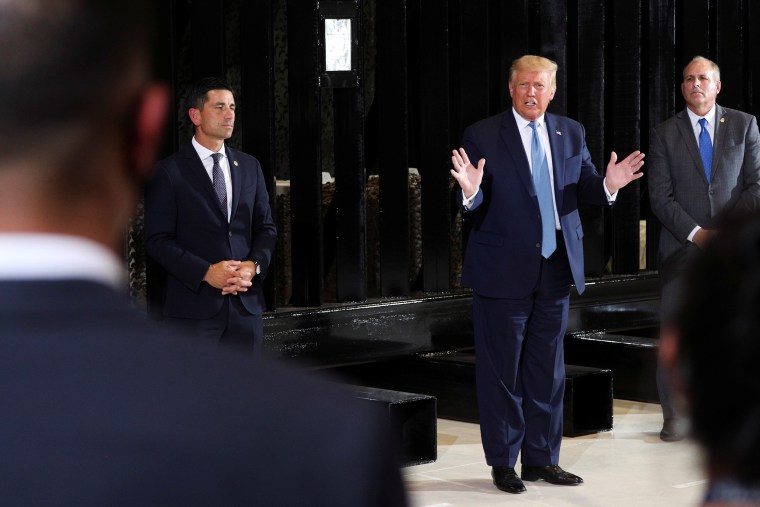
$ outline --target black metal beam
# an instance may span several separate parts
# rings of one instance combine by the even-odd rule
[[[606,89],[605,70],[605,38],[607,34],[605,27],[606,13],[604,0],[576,0],[568,3],[567,64],[567,114],[581,122],[585,126],[587,146],[592,159],[600,173],[604,172],[605,156],[604,150],[605,134],[605,103],[604,99]],[[584,229],[584,263],[586,276],[602,276],[606,264],[604,226],[605,211],[602,207],[580,203],[579,208]]]
[[[449,109],[450,127],[450,145],[453,149],[459,146],[465,127],[490,115],[489,100],[489,93],[491,77],[488,54],[488,30],[473,30],[472,26],[477,26],[488,19],[488,0],[449,0],[449,48],[450,60],[449,69],[450,105]]]
[[[335,193],[334,197],[336,226],[336,294],[338,302],[353,301],[363,301],[367,299],[367,219],[365,186],[366,180],[366,171],[364,157],[364,102],[363,93],[360,88],[334,89],[335,118],[334,122],[335,140]]]
[[[380,241],[381,263],[381,296],[401,296],[409,293],[410,243],[409,239],[408,136],[407,73],[407,31],[406,0],[383,0],[377,3],[376,12],[377,51],[376,64],[376,102],[378,113],[378,128],[382,141],[378,155],[378,163],[380,178]]]
[[[641,148],[641,32],[642,5],[640,0],[612,3],[608,18],[611,29],[608,39],[610,43],[607,53],[608,59],[607,75],[610,86],[606,92],[607,101],[608,133],[606,137],[607,153],[615,151],[621,159],[633,151]],[[612,272],[618,274],[637,274],[639,269],[640,219],[640,184],[638,180],[628,185],[618,193],[616,204],[612,211],[610,236],[612,240]],[[601,162],[606,167],[607,159]]]
[[[568,98],[567,91],[567,80],[566,76],[567,68],[567,27],[568,23],[567,0],[555,0],[550,3],[539,0],[533,0],[537,5],[537,19],[532,19],[533,29],[531,33],[540,33],[540,39],[531,45],[537,49],[530,51],[536,54],[554,60],[558,65],[556,80],[556,92],[550,106],[549,111],[557,114],[566,115]]]
[[[422,184],[422,264],[423,290],[427,292],[440,292],[449,290],[450,243],[449,192],[450,165],[449,144],[449,95],[448,12],[447,3],[439,0],[421,0],[420,7],[421,15],[418,35],[420,52],[424,57],[420,59],[419,74],[419,147],[419,168]]]
[[[749,30],[747,36],[747,63],[748,73],[747,77],[750,81],[747,91],[747,112],[756,116],[760,115],[760,33],[756,30]],[[748,2],[747,9],[747,15],[744,22],[749,27],[751,22],[758,23],[754,20],[760,19],[760,5],[756,2]]]
[[[318,83],[319,65],[316,3],[299,0],[287,0],[288,21],[288,77],[290,157],[290,174],[292,269],[292,305],[297,306],[320,306],[323,301],[323,254],[322,209],[320,93]]]
[[[727,79],[722,86],[718,100],[720,104],[727,107],[745,110],[747,105],[748,72],[747,45],[747,33],[749,26],[745,24],[746,7],[745,0],[722,0],[716,3],[716,36],[715,60],[721,69],[728,69]]]
[[[710,0],[676,0],[676,38],[675,45],[676,49],[675,66],[676,75],[680,78],[677,80],[680,84],[683,67],[695,56],[699,55],[714,59],[713,29],[712,31]],[[679,96],[677,109],[684,107],[684,100]]]
[[[178,32],[185,27],[181,25],[182,21],[181,5],[175,0],[164,0],[159,3],[157,8],[161,30],[167,36],[159,38],[156,56],[156,69],[158,77],[169,83],[171,92],[169,108],[170,112],[177,111],[179,106],[177,90],[178,84],[179,51],[180,43],[178,39]],[[172,121],[171,112],[168,120],[165,124],[165,132],[161,158],[177,151],[179,147],[178,138],[178,128],[177,121]]]
[[[224,0],[195,0],[190,3],[191,13],[191,40],[192,76],[193,80],[208,76],[219,76],[224,77],[226,73],[224,4]]]
[[[275,185],[274,122],[273,29],[273,9],[272,0],[248,0],[240,3],[240,51],[243,56],[240,63],[241,80],[239,121],[244,127],[242,131],[242,151],[256,156],[261,163],[267,185],[272,213],[276,215],[275,194],[276,190]],[[276,283],[275,276],[270,276],[264,280],[264,291],[268,310],[274,310],[276,301],[275,290]],[[272,274],[277,273],[276,256],[273,257],[269,270]]]
[[[674,62],[675,54],[676,9],[673,2],[664,2],[657,0],[649,0],[648,18],[645,28],[647,36],[643,58],[648,74],[648,84],[645,88],[642,98],[642,112],[646,115],[641,124],[647,129],[642,136],[643,151],[648,154],[649,146],[648,135],[652,128],[664,121],[675,113],[676,96],[681,97],[680,87],[681,77],[680,72],[676,73]],[[661,225],[647,206],[646,211],[646,260],[647,270],[659,269],[658,249]],[[645,164],[642,187],[646,187],[648,183],[648,172]]]
[[[537,35],[538,31],[537,18],[538,0],[518,0],[507,2],[500,0],[490,0],[488,17],[477,26],[484,26],[488,22],[489,40],[490,80],[491,87],[490,98],[491,114],[497,114],[511,107],[511,100],[508,87],[509,79],[509,71],[512,61],[527,53],[536,53],[540,51]]]

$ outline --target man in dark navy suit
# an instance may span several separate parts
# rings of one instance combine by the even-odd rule
[[[481,121],[465,129],[462,147],[452,153],[453,173],[460,186],[462,207],[471,217],[472,227],[464,260],[462,284],[473,289],[473,318],[475,330],[477,387],[482,441],[496,487],[515,494],[526,490],[513,467],[521,454],[521,478],[530,481],[542,479],[555,484],[575,485],[583,482],[581,478],[558,467],[562,430],[562,406],[565,380],[563,338],[566,330],[571,282],[580,294],[584,290],[583,233],[577,204],[581,201],[602,205],[612,204],[619,189],[641,176],[644,155],[637,150],[619,163],[613,151],[605,178],[597,173],[586,146],[584,129],[577,121],[545,112],[556,91],[556,62],[528,54],[514,61],[510,70],[509,88],[513,108],[501,114]]]
[[[261,282],[269,266],[276,240],[276,230],[272,217],[264,177],[258,160],[224,144],[233,133],[236,105],[232,89],[224,80],[212,77],[199,80],[190,91],[188,115],[195,128],[194,138],[176,153],[159,163],[155,177],[145,189],[145,225],[146,251],[166,272],[162,316],[171,324],[216,343],[239,346],[259,355],[263,342],[262,314],[265,304]]]
[[[0,5],[0,46],[8,49],[0,73],[0,241],[0,504],[9,506],[272,506],[381,507],[406,505],[402,482],[386,426],[387,412],[376,414],[332,383],[263,362],[252,368],[249,358],[227,348],[211,352],[201,343],[159,328],[133,309],[125,293],[124,236],[142,185],[152,170],[168,103],[168,88],[150,78],[150,0],[1,0]]]

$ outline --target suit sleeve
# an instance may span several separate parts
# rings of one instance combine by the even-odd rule
[[[257,161],[256,166],[256,192],[253,215],[251,249],[249,256],[249,260],[256,262],[261,268],[261,281],[265,278],[273,254],[277,239],[277,230],[272,216],[268,193],[266,189],[265,179],[260,166]]]
[[[669,151],[656,128],[651,131],[650,142],[650,148],[648,157],[648,184],[651,209],[662,225],[667,229],[680,241],[685,244],[690,233],[699,225],[683,208],[674,198],[672,175],[670,169]]]
[[[209,262],[180,246],[175,240],[175,233],[177,222],[177,207],[174,186],[166,167],[159,165],[151,182],[145,188],[145,242],[146,252],[168,272],[174,276],[190,289],[197,292],[202,286],[204,277],[210,265]]]

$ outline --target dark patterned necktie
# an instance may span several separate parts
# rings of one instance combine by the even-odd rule
[[[221,167],[219,162],[223,155],[220,153],[213,153],[212,156],[213,160],[212,177],[213,186],[219,201],[226,215],[227,209],[227,198],[226,185]]]

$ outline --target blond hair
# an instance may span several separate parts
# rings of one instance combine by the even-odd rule
[[[514,84],[514,81],[518,72],[526,71],[533,72],[546,72],[550,74],[550,85],[552,89],[556,89],[556,74],[558,67],[557,63],[545,57],[533,55],[525,55],[513,61],[510,70],[509,82]]]

